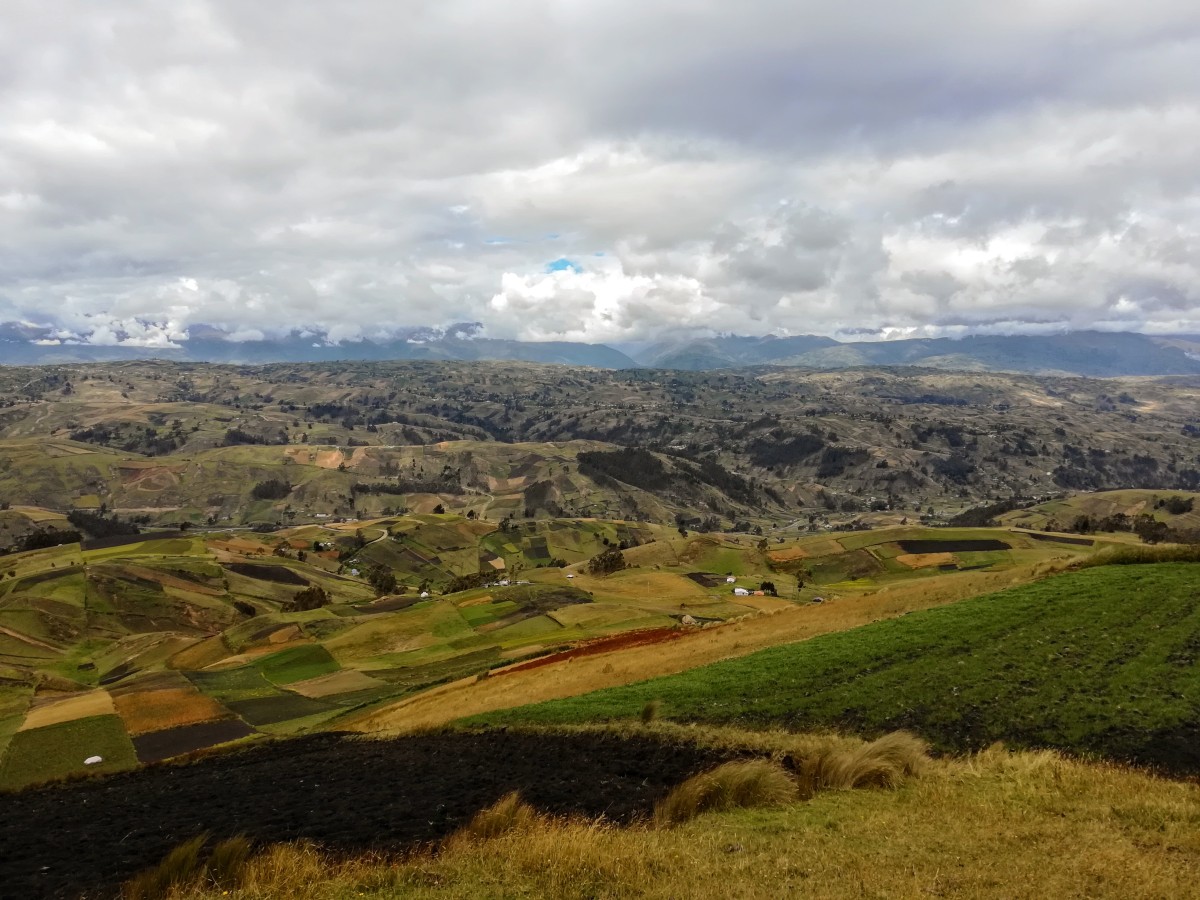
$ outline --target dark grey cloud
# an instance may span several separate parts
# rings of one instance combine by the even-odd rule
[[[164,346],[204,322],[244,338],[304,328],[338,339],[387,334],[404,327],[481,320],[493,336],[642,341],[678,329],[791,333],[941,334],[973,329],[1089,327],[1200,331],[1200,75],[1200,14],[1190,2],[1042,4],[786,2],[523,0],[502,4],[457,0],[417,8],[374,0],[329,4],[206,2],[92,4],[72,0],[12,0],[0,33],[0,319],[50,327],[56,335]]]

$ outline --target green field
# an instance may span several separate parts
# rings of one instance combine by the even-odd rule
[[[1197,727],[1200,717],[1200,569],[1192,563],[1092,568],[941,608],[761,652],[676,675],[553,702],[482,716],[467,722],[557,724],[636,718],[648,701],[661,700],[663,716],[673,720],[797,729],[827,726],[873,734],[899,728],[914,728],[943,750],[978,749],[999,740],[1022,746],[1045,746],[1142,762],[1180,771],[1200,771]]]
[[[13,736],[0,768],[0,789],[15,789],[30,783],[86,773],[107,773],[133,768],[138,764],[134,748],[119,718],[113,714],[84,718],[18,733]],[[84,760],[92,756],[100,756],[104,761],[91,767],[84,766]]]

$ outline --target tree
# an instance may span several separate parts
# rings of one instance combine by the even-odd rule
[[[1170,530],[1168,524],[1156,520],[1148,514],[1140,514],[1135,520],[1133,530],[1144,543],[1155,544],[1168,539],[1170,535]]]
[[[619,548],[611,547],[593,557],[588,564],[589,573],[595,575],[606,575],[627,568],[628,564]]]
[[[445,514],[446,510],[444,505],[439,503],[433,510],[433,514]]]
[[[317,609],[326,605],[329,601],[329,597],[326,591],[318,585],[313,585],[295,594],[288,607],[289,611],[304,611]]]
[[[397,579],[392,571],[383,567],[374,567],[368,574],[368,580],[379,596],[394,593],[397,587]]]
[[[778,596],[776,585],[770,581],[763,581],[760,586],[760,590],[769,595],[774,597]]]

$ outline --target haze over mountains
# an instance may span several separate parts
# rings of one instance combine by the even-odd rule
[[[1069,374],[1099,377],[1130,375],[1179,375],[1200,373],[1200,335],[1156,336],[1133,333],[1084,331],[1052,335],[973,335],[968,337],[845,342],[817,335],[747,337],[734,335],[661,341],[650,345],[622,347],[566,341],[531,342],[480,337],[480,323],[463,323],[444,328],[409,329],[387,339],[335,342],[325,335],[294,332],[286,337],[239,341],[219,329],[204,326],[192,327],[187,338],[166,346],[141,347],[116,335],[111,345],[60,340],[44,329],[19,323],[0,323],[0,363],[14,365],[149,359],[253,364],[279,362],[411,359],[438,360],[510,360],[615,369],[646,367],[692,371],[768,365],[829,369],[862,366],[909,366],[951,370]]]

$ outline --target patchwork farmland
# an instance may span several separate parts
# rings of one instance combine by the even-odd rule
[[[96,755],[104,760],[86,771],[121,771],[214,746],[337,727],[444,684],[492,673],[497,676],[657,642],[729,622],[882,591],[932,577],[1013,570],[1070,558],[1093,549],[1015,530],[934,530],[910,527],[779,540],[734,534],[682,535],[675,529],[635,522],[551,519],[495,524],[458,515],[427,513],[259,533],[252,531],[143,535],[9,555],[0,586],[0,786],[12,788],[85,771],[83,760]],[[605,575],[589,573],[587,562],[607,548],[621,548],[627,567]],[[298,594],[318,588],[324,600],[313,608],[293,609]],[[385,594],[370,580],[382,570],[396,579]]]

